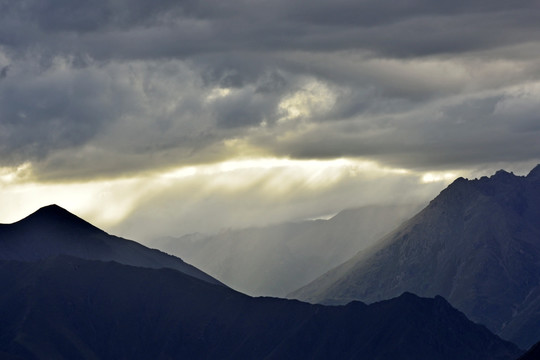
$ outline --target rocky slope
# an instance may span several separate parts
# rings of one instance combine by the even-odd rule
[[[289,296],[311,302],[334,303],[345,303],[352,300],[371,302],[393,297],[407,291],[423,296],[442,296],[474,321],[485,325],[493,331],[525,348],[529,347],[540,338],[540,234],[540,165],[523,178],[501,170],[491,177],[473,180],[457,179],[423,210],[380,241],[376,247],[359,253],[346,262]]]

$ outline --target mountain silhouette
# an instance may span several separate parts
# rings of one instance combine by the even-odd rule
[[[526,176],[518,176],[501,170],[492,176],[473,180],[457,179],[424,209],[381,240],[376,246],[359,254],[288,296],[311,302],[334,303],[346,303],[352,300],[360,300],[368,303],[394,297],[405,291],[428,297],[441,295],[472,320],[485,325],[494,332],[524,348],[528,348],[540,339],[540,164]]]
[[[195,277],[219,285],[219,281],[183,261],[179,258],[169,255],[158,250],[148,248],[136,242],[107,234],[107,233],[55,204],[42,208],[25,218],[13,224],[0,224],[0,259],[7,260],[33,261],[64,254],[91,260],[116,261],[123,264],[153,268],[169,267]]]
[[[482,326],[474,324],[440,297],[429,299],[406,293],[396,298],[369,305],[355,301],[345,306],[323,306],[276,298],[252,298],[226,287],[209,283],[169,268],[153,269],[129,266],[113,262],[92,261],[62,255],[32,262],[0,261],[0,354],[2,358],[45,359],[284,359],[456,360],[513,360],[522,352],[513,344],[503,341]]]
[[[178,238],[167,238],[154,242],[157,247],[171,254],[177,254],[190,263],[205,271],[233,288],[252,295],[266,295],[282,297],[345,261],[353,254],[367,247],[419,210],[421,206],[413,205],[366,206],[342,211],[328,220],[316,220],[272,225],[263,227],[224,231],[214,235],[191,234]]]

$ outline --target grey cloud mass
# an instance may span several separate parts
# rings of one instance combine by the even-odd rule
[[[499,1],[445,1],[436,3],[429,1],[405,1],[398,4],[390,1],[311,1],[307,4],[299,1],[227,1],[158,1],[149,3],[144,1],[98,1],[90,3],[62,1],[35,1],[6,1],[2,7],[3,21],[2,39],[13,47],[50,46],[52,50],[70,53],[87,53],[96,58],[155,58],[184,56],[221,51],[254,51],[258,52],[288,50],[325,51],[344,49],[367,49],[384,55],[407,56],[460,52],[530,41],[538,34],[537,21],[538,2],[534,1],[505,2]]]
[[[240,155],[259,154],[297,158],[359,157],[402,168],[433,169],[476,167],[486,163],[531,161],[540,157],[540,21],[539,1],[374,1],[328,0],[300,1],[182,1],[102,0],[90,2],[59,0],[1,0],[0,5],[0,167],[30,163],[35,177],[45,179],[111,177],[142,171],[216,161]]]
[[[6,77],[9,69],[9,65],[7,65],[5,66],[0,69],[0,79],[2,79]]]

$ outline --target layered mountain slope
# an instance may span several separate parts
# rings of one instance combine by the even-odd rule
[[[531,345],[540,338],[540,257],[540,165],[525,177],[517,176],[501,170],[491,177],[474,180],[457,179],[423,210],[383,239],[376,247],[359,253],[351,259],[289,296],[311,302],[344,303],[353,300],[371,302],[396,296],[407,290],[422,296],[442,295],[454,306],[464,312],[471,320],[484,324],[493,331],[525,348]]]
[[[154,249],[148,248],[135,242],[110,235],[57,205],[50,205],[39,210],[16,223],[0,225],[0,259],[9,260],[33,261],[62,254],[93,260],[113,260],[123,264],[153,268],[169,267],[203,280],[216,284],[221,283],[208,275],[178,258]]]
[[[154,243],[156,247],[173,254],[177,254],[190,263],[203,270],[237,290],[253,295],[283,296],[312,280],[346,260],[354,253],[367,247],[397,225],[414,214],[420,207],[416,205],[400,205],[398,206],[370,206],[342,211],[330,219],[281,224],[259,228],[226,231],[219,234],[204,236],[195,234],[176,238],[163,239]]]
[[[62,256],[34,262],[0,261],[0,335],[0,355],[30,359],[318,359],[381,359],[404,360],[408,359],[471,360],[515,359],[521,352],[512,344],[501,340],[482,326],[474,324],[440,297],[428,299],[406,294],[394,299],[370,305],[354,302],[346,306],[329,307],[273,298],[252,298],[222,286],[212,284],[169,269],[151,269]]]

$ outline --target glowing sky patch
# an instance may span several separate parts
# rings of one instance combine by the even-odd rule
[[[430,172],[425,174],[421,177],[421,181],[424,183],[447,181],[453,180],[454,179],[458,177],[453,173],[446,172],[444,173],[434,173]]]
[[[292,121],[300,121],[316,114],[319,114],[327,112],[332,108],[336,100],[336,94],[329,89],[324,83],[312,80],[303,85],[301,89],[286,97],[279,103],[278,108],[279,112],[281,115],[277,122],[282,123],[286,123]]]
[[[274,211],[269,207],[280,207],[322,192],[334,192],[346,184],[376,181],[392,175],[421,179],[416,182],[450,180],[449,176],[435,179],[431,174],[415,174],[410,171],[383,167],[371,161],[343,158],[327,160],[304,160],[281,158],[251,158],[225,161],[221,163],[182,167],[135,177],[83,182],[41,183],[25,179],[17,180],[17,174],[24,170],[29,171],[28,167],[16,169],[9,173],[7,169],[2,170],[2,188],[0,194],[0,202],[12,204],[9,209],[4,208],[0,215],[0,222],[7,223],[18,220],[41,206],[55,203],[106,228],[115,228],[142,204],[164,194],[178,197],[178,201],[193,206],[202,199],[209,197],[227,203],[230,196],[251,196],[257,198],[256,202],[249,205],[254,212]],[[359,196],[357,200],[346,204],[351,206],[373,201]],[[323,206],[314,212],[329,210]],[[295,211],[295,216],[303,216]],[[332,206],[331,211],[339,210]]]
[[[0,222],[9,223],[19,220],[41,207],[51,204],[57,204],[101,226],[108,227],[124,219],[125,215],[132,209],[133,204],[137,202],[139,196],[144,193],[144,187],[150,185],[137,179],[116,179],[118,180],[77,183],[66,183],[58,184],[36,183],[30,182],[5,184],[0,187],[0,202],[11,205],[7,207],[2,207],[0,213]]]

